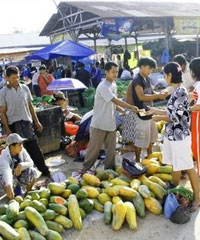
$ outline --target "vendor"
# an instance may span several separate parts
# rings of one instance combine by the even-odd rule
[[[59,106],[62,107],[64,119],[64,121],[73,121],[71,122],[81,121],[82,117],[77,114],[70,112],[69,108],[68,107],[68,102],[69,102],[67,98],[65,96],[63,92],[59,91],[55,93],[54,92],[53,98],[54,96],[54,101],[53,99],[54,104]]]
[[[7,138],[7,144],[8,146],[3,150],[1,155],[0,158],[0,195],[4,194],[4,191],[9,199],[13,199],[15,197],[16,189],[19,187],[21,192],[21,186],[25,185],[27,191],[30,191],[32,187],[35,182],[37,172],[36,171],[33,167],[33,162],[28,153],[23,147],[23,143],[26,139],[25,138],[21,138],[18,134],[14,133],[11,133]]]

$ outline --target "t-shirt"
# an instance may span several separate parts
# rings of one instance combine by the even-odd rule
[[[195,104],[198,104],[199,106],[200,102],[200,81],[196,81],[198,82],[194,82],[196,83],[192,86],[194,86],[194,90],[193,93],[194,93],[196,97],[195,102]]]
[[[148,110],[148,106],[151,107],[153,106],[153,101],[140,101],[138,97],[137,96],[136,91],[135,89],[138,85],[142,87],[143,89],[144,94],[153,94],[152,85],[151,87],[150,79],[148,77],[145,79],[138,73],[134,78],[132,82],[132,93],[134,105],[138,107],[140,109],[144,109]],[[151,119],[151,116],[145,116],[141,117],[138,113],[139,118],[141,118],[143,120],[147,120]]]
[[[110,100],[117,96],[117,87],[115,83],[112,83],[104,79],[98,86],[96,90],[94,106],[94,111],[91,124],[91,127],[99,129],[106,131],[114,131],[116,128],[115,116],[115,112],[116,108],[114,103]]]
[[[170,141],[179,141],[183,140],[188,136],[190,136],[190,115],[189,102],[188,95],[187,91],[185,87],[181,85],[176,89],[175,89],[167,103],[167,113],[168,117],[173,121],[166,124],[165,135]]]
[[[38,85],[38,80],[40,73],[39,72],[35,72],[32,78],[32,85]]]
[[[15,122],[23,120],[26,121],[32,122],[32,118],[29,107],[29,102],[33,101],[32,100],[32,96],[29,89],[26,85],[22,84],[19,84],[19,86],[17,90],[13,88],[8,85],[4,86],[0,91],[0,106],[6,106],[7,108],[6,114],[7,116],[9,125],[10,125]]]
[[[128,79],[132,78],[130,71],[129,71],[125,69],[124,69],[120,77],[120,78],[124,79]]]

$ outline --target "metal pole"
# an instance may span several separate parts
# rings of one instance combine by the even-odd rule
[[[199,33],[197,33],[196,47],[196,57],[199,57]]]

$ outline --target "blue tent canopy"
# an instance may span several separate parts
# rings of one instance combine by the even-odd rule
[[[30,55],[25,58],[28,60],[48,60],[56,58],[60,56],[68,56],[72,58],[70,59],[76,60],[87,57],[91,55],[95,54],[97,53],[86,46],[83,45],[69,40],[64,40],[51,45],[44,48],[40,50],[36,51]]]

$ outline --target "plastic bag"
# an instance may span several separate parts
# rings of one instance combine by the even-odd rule
[[[169,193],[165,201],[164,208],[164,214],[167,219],[169,219],[171,216],[179,206],[180,205],[177,200],[175,195],[172,192],[170,195]]]

